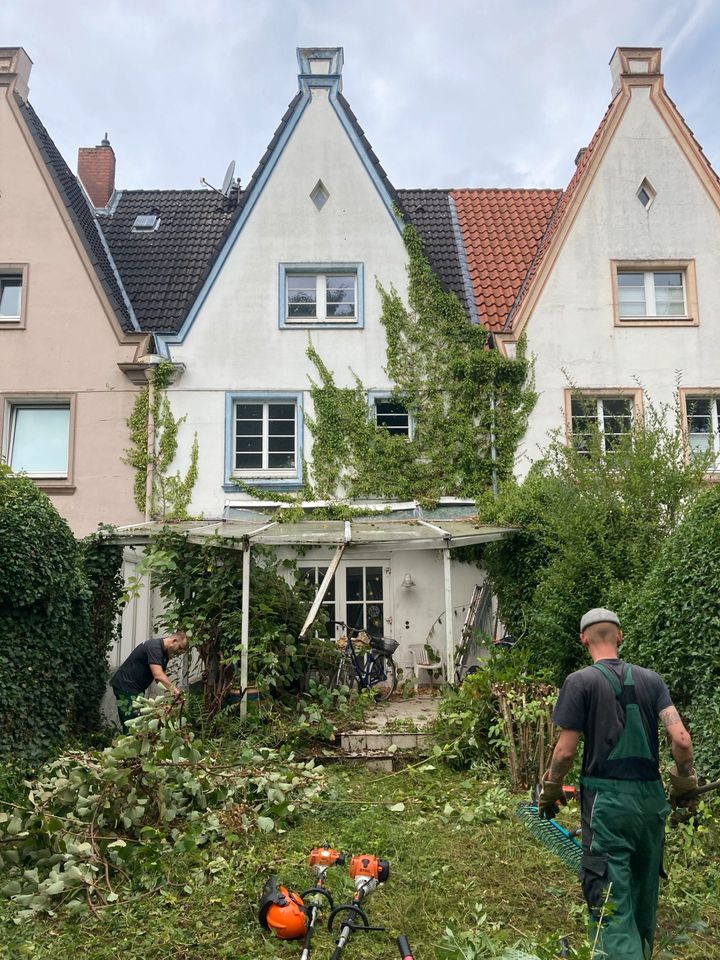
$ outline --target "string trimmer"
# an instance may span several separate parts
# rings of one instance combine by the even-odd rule
[[[340,933],[331,960],[340,960],[343,951],[354,931],[368,932],[373,931],[383,931],[384,927],[371,927],[367,916],[360,904],[381,884],[389,879],[390,867],[389,861],[369,855],[361,855],[352,857],[350,865],[350,875],[354,880],[355,894],[351,903],[340,905],[332,910],[328,922],[328,930],[332,934],[335,919],[344,913],[345,917],[340,924]]]
[[[333,899],[325,885],[326,874],[328,869],[333,866],[341,866],[345,864],[345,855],[326,844],[311,851],[309,858],[309,866],[315,871],[317,879],[316,885],[308,890],[303,892],[301,896],[303,900],[314,894],[314,899],[306,908],[308,912],[308,924],[300,960],[309,960],[311,952],[311,943],[317,919],[324,900],[328,902],[331,912],[334,906]]]

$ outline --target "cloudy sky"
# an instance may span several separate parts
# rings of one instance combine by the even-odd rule
[[[344,92],[396,187],[564,186],[572,173],[575,152],[589,141],[611,96],[608,62],[616,45],[662,46],[666,86],[713,163],[720,170],[720,5],[714,0],[0,0],[0,46],[23,45],[34,62],[30,83],[30,99],[73,169],[78,146],[97,144],[107,129],[117,156],[119,188],[198,187],[201,176],[218,185],[231,158],[237,161],[236,173],[246,184],[297,86],[296,46],[342,45],[345,53]]]

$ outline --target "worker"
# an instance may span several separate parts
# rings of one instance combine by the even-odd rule
[[[675,762],[669,772],[671,805],[676,807],[680,798],[697,787],[691,738],[673,704],[666,684],[656,672],[627,663],[617,657],[623,637],[617,613],[598,607],[587,612],[580,622],[580,639],[592,658],[593,664],[569,675],[562,686],[552,719],[561,730],[548,770],[543,778],[539,804],[540,815],[552,819],[566,801],[562,784],[572,765],[581,735],[584,741],[581,783],[582,843],[583,847],[581,882],[593,925],[601,921],[601,945],[607,960],[645,960],[652,952],[664,841],[665,821],[669,811],[659,768],[658,718],[664,723]],[[680,805],[697,808],[697,801],[680,800]]]
[[[165,636],[153,638],[143,642],[136,647],[113,675],[110,682],[116,699],[119,718],[122,726],[129,720],[137,716],[135,705],[135,698],[144,693],[154,680],[160,684],[177,699],[182,698],[182,691],[167,675],[166,670],[169,659],[185,652],[188,647],[188,636],[183,630]]]

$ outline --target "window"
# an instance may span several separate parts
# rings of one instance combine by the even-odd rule
[[[685,395],[685,403],[686,423],[689,451],[691,456],[703,455],[710,451],[715,455],[714,465],[716,470],[720,460],[720,395],[708,396]]]
[[[234,410],[235,441],[234,450],[234,473],[245,475],[256,475],[260,473],[274,473],[278,475],[295,474],[297,467],[296,402],[279,401],[275,402],[236,402]]]
[[[280,264],[280,327],[328,326],[333,327],[362,327],[362,264],[294,265]]]
[[[135,218],[132,229],[133,232],[152,232],[158,230],[160,223],[160,219],[158,215],[154,213],[151,214],[139,215]]]
[[[335,598],[335,577],[333,577],[324,596],[321,606],[327,617],[326,630],[327,637],[335,638],[336,605]],[[316,592],[327,573],[328,566],[311,566],[301,566],[298,571],[300,577],[313,587]]]
[[[253,486],[276,488],[296,489],[302,486],[303,446],[303,392],[249,392],[226,392],[226,412],[224,489],[228,492],[238,492],[237,480],[246,481]]]
[[[636,195],[645,209],[648,210],[652,204],[656,196],[656,192],[650,182],[645,178],[638,189]]]
[[[582,394],[573,394],[571,398],[571,433],[574,446],[582,453],[588,453],[593,432],[597,430],[603,450],[608,452],[618,447],[623,438],[631,434],[634,411],[634,395],[607,395],[597,396]]]
[[[318,180],[310,195],[310,197],[319,212],[321,211],[329,198],[329,193],[322,180]]]
[[[384,428],[392,435],[410,437],[410,418],[407,409],[400,403],[386,397],[376,397],[374,401],[375,418],[377,426]]]
[[[687,316],[684,287],[684,275],[682,271],[645,272],[618,271],[618,300],[621,319],[653,317],[666,318]]]
[[[697,324],[697,297],[695,283],[694,265],[692,261],[641,261],[631,263],[613,262],[615,321],[618,325],[673,324]]]
[[[0,274],[0,323],[11,321],[19,322],[21,317],[22,297],[22,274]]]
[[[370,635],[383,636],[384,615],[383,566],[348,566],[345,571],[346,619],[348,626],[358,629],[365,629]]]
[[[8,441],[6,451],[7,462],[13,471],[25,473],[35,479],[66,479],[69,474],[69,449],[71,413],[70,403],[14,402],[9,404]]]

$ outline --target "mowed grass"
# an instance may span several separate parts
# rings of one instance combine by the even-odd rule
[[[255,834],[236,843],[215,845],[213,861],[186,853],[175,858],[166,888],[102,910],[100,916],[72,920],[60,916],[29,925],[14,925],[6,905],[0,905],[3,928],[0,958],[47,960],[243,960],[300,957],[300,943],[279,941],[262,930],[257,923],[257,899],[267,876],[273,872],[292,889],[304,890],[314,882],[305,860],[311,847],[327,842],[347,852],[377,854],[391,861],[391,879],[366,902],[370,923],[386,927],[387,933],[356,934],[344,953],[348,960],[386,960],[398,956],[393,940],[400,931],[407,934],[419,960],[434,960],[444,928],[452,921],[462,928],[470,928],[478,904],[499,938],[511,945],[522,938],[541,941],[566,934],[575,945],[584,940],[584,912],[577,878],[539,844],[511,814],[515,801],[481,778],[428,765],[383,777],[358,767],[329,766],[326,800],[283,833]],[[692,907],[664,903],[660,918],[660,935],[677,932],[692,910],[709,925],[688,944],[673,947],[668,956],[683,960],[720,957],[720,908],[717,834],[707,833],[707,873],[694,863],[675,865],[673,886]],[[329,887],[337,903],[352,897],[352,883],[345,869],[329,873]],[[328,960],[335,940],[323,927],[315,936],[313,958]],[[500,819],[493,819],[493,796],[505,808]],[[392,812],[388,806],[404,803],[403,811]]]

